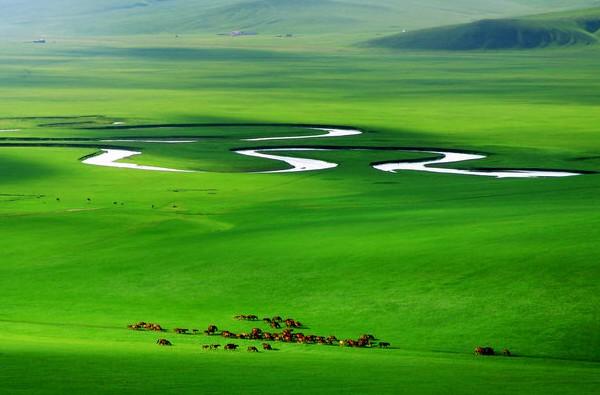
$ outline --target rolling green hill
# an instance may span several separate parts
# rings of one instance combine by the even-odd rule
[[[573,1],[545,0],[530,2],[519,0],[462,0],[450,2],[439,0],[426,0],[417,2],[406,0],[372,0],[365,2],[350,0],[233,0],[110,0],[100,2],[92,0],[58,0],[50,2],[38,0],[24,2],[15,0],[0,0],[0,35],[26,37],[32,36],[115,35],[185,32],[198,32],[215,33],[221,31],[245,29],[268,33],[290,32],[295,33],[348,32],[392,32],[399,29],[419,29],[455,23],[461,23],[483,18],[497,18],[569,8],[583,7],[599,3],[595,0],[577,0]]]
[[[398,34],[371,41],[371,45],[384,47],[405,49],[442,50],[526,49],[556,46],[588,45],[597,43],[599,39],[598,31],[600,27],[600,8],[593,8],[574,12],[551,14],[513,19],[483,20],[466,24],[435,28],[412,32]]]

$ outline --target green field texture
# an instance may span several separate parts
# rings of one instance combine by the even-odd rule
[[[479,53],[402,52],[356,47],[368,34],[332,35],[283,41],[272,37],[231,38],[196,35],[181,38],[148,36],[76,39],[39,46],[16,42],[3,42],[0,63],[0,130],[20,130],[0,133],[0,306],[0,381],[6,393],[263,393],[273,388],[282,393],[453,393],[594,394],[600,384],[598,250],[600,223],[597,174],[563,179],[506,180],[408,172],[388,174],[371,169],[370,162],[414,158],[420,154],[366,151],[305,152],[301,156],[341,163],[339,168],[322,172],[276,175],[243,173],[286,168],[280,163],[236,155],[231,149],[261,146],[434,147],[487,153],[489,158],[456,167],[531,168],[600,171],[598,47]],[[237,331],[252,327],[231,318],[241,313],[289,315],[307,324],[303,331],[349,338],[368,332],[393,345],[392,350],[358,350],[324,346],[280,345],[275,353],[203,352],[200,346],[215,340],[167,333],[173,348],[156,347],[156,334],[128,331],[125,325],[141,320],[158,322],[168,328],[217,326]],[[191,145],[118,144],[144,151],[134,163],[205,171],[193,174],[169,174],[85,166],[78,159],[98,151],[98,143],[73,143],[72,139],[195,136],[201,140]],[[364,129],[363,135],[339,139],[250,143],[243,138],[311,134],[310,130],[288,126],[234,126],[253,123],[346,125]],[[225,123],[234,125],[144,129],[88,129],[115,122],[128,124]],[[477,344],[511,349],[517,357],[475,358],[471,353]],[[36,146],[26,138],[51,139],[62,146]]]

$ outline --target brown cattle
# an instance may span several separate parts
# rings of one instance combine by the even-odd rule
[[[218,327],[215,325],[209,325],[207,329],[207,330],[204,331],[205,334],[211,336],[209,335],[214,335],[218,331]]]
[[[239,320],[256,321],[258,320],[258,316],[254,315],[238,315],[234,317],[234,319]]]
[[[371,342],[366,338],[360,338],[357,342],[357,347],[369,347],[371,346]]]
[[[276,316],[272,318],[272,321],[278,322],[282,322],[283,321],[282,317],[278,316]]]
[[[234,351],[239,347],[239,345],[233,344],[226,344],[224,347],[225,350],[229,350]]]
[[[249,346],[247,350],[249,352],[259,352],[258,348],[254,346]]]
[[[281,327],[280,323],[276,321],[272,321],[270,324],[270,325],[272,328],[277,329],[281,328]]]
[[[390,343],[386,342],[380,342],[379,345],[380,348],[388,348],[392,345]]]
[[[263,343],[262,346],[264,350],[268,351],[272,350],[272,346],[271,345],[267,343]]]
[[[512,354],[510,350],[506,348],[504,349],[503,349],[502,353],[503,355],[508,357],[512,356]]]
[[[493,348],[489,347],[481,347],[479,346],[475,348],[474,353],[475,355],[482,356],[491,356],[495,355],[495,352]]]
[[[165,339],[158,339],[157,342],[158,345],[163,346],[171,346],[172,344],[169,340]]]

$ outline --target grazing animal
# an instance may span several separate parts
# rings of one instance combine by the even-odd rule
[[[263,318],[263,322],[269,324],[273,321],[269,318]]]
[[[281,328],[281,327],[280,323],[276,321],[272,321],[271,323],[270,321],[270,325],[273,329],[277,329]]]
[[[208,335],[212,335],[214,334],[218,331],[218,327],[215,325],[209,325],[205,333],[210,334]]]
[[[211,350],[216,350],[221,346],[218,344],[214,344],[210,346]]]
[[[261,329],[257,328],[253,328],[249,337],[254,340],[261,339],[263,338],[263,333]]]
[[[512,354],[510,350],[506,348],[504,349],[503,349],[502,353],[503,355],[508,357],[512,356]]]
[[[234,319],[239,320],[253,321],[257,321],[258,320],[258,316],[254,315],[238,315],[234,317]]]
[[[240,345],[232,344],[226,344],[224,347],[225,350],[235,351],[239,346]]]
[[[283,320],[281,316],[276,316],[272,318],[272,321],[278,322],[282,322]]]
[[[157,342],[158,345],[163,346],[172,346],[172,344],[169,340],[165,339],[158,339]]]
[[[142,321],[135,324],[128,325],[128,328],[132,330],[139,330],[143,329],[155,331],[162,331],[163,329],[160,325],[152,323],[147,323]]]
[[[180,334],[187,334],[189,331],[189,329],[181,328],[175,328],[174,331],[175,333]]]
[[[229,338],[235,337],[237,336],[233,333],[229,331],[224,331],[221,333],[222,337]]]
[[[247,350],[249,352],[259,352],[258,348],[254,346],[249,346]]]
[[[269,351],[273,350],[271,345],[267,343],[263,343],[262,346],[265,351]]]
[[[366,338],[360,338],[357,342],[357,346],[360,347],[369,347],[371,346],[371,342]]]
[[[211,349],[211,346],[209,345],[204,345],[201,347],[205,350]]]
[[[495,352],[493,348],[489,347],[481,347],[479,346],[475,348],[474,353],[475,355],[482,356],[491,356],[495,355]]]
[[[380,342],[379,345],[380,348],[388,348],[392,345],[390,343],[386,342]]]
[[[357,341],[356,341],[352,339],[348,339],[345,341],[348,346],[351,347],[357,347],[358,345]]]

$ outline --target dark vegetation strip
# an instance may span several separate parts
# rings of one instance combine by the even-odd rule
[[[15,147],[19,148],[26,147],[44,147],[67,148],[75,148],[98,149],[106,149],[125,150],[138,151],[139,148],[111,145],[103,144],[99,145],[95,144],[94,145],[78,144],[71,144],[49,143],[29,143],[31,144],[23,143],[0,143],[0,147]]]
[[[35,137],[0,137],[0,141],[65,141],[88,142],[102,142],[106,140],[154,140],[160,142],[160,140],[177,139],[189,139],[193,138],[202,139],[216,139],[225,138],[225,136],[201,136],[179,135],[174,136],[161,137],[153,136],[109,136],[98,138],[72,137],[66,138],[57,138]]]
[[[312,128],[346,129],[350,129],[364,131],[360,129],[352,126],[334,125],[312,124],[277,123],[185,123],[183,124],[156,124],[134,125],[115,125],[92,127],[85,127],[79,129],[90,130],[108,130],[112,129],[116,130],[137,129],[169,128],[182,128],[205,127],[289,127]]]
[[[5,120],[42,120],[46,119],[50,120],[67,119],[76,119],[99,118],[108,118],[104,115],[84,115],[80,116],[42,116],[20,117],[0,117],[0,119]]]
[[[426,151],[437,151],[468,154],[493,155],[491,154],[481,153],[481,151],[458,150],[443,148],[419,147],[397,147],[365,146],[347,146],[325,145],[299,145],[295,144],[292,146],[260,146],[252,148],[245,147],[243,148],[232,148],[231,151],[244,150],[255,150],[259,151],[261,150],[284,149],[313,149],[358,151],[362,150],[381,151],[413,151],[427,153]]]

